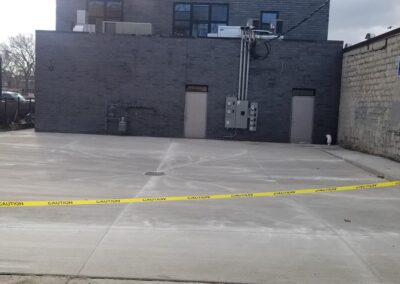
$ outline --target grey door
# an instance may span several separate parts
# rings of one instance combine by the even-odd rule
[[[207,92],[186,92],[185,105],[184,134],[186,138],[206,138],[207,122]]]
[[[312,143],[312,138],[314,118],[314,96],[293,96],[292,103],[292,110],[291,133],[291,143]]]

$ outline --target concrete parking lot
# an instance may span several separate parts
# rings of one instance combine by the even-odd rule
[[[249,199],[195,201],[139,204],[44,208],[0,208],[0,274],[41,274],[123,279],[236,283],[400,283],[400,188]],[[378,173],[346,161],[347,152],[336,147],[263,143],[197,140],[38,133],[28,130],[16,132],[0,133],[0,200],[49,200],[144,197],[234,193],[296,189],[380,182],[384,181]],[[396,174],[400,169],[400,164],[381,159],[382,169]],[[164,172],[164,176],[146,176],[145,172]]]

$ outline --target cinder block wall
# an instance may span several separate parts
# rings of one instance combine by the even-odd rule
[[[37,32],[36,101],[36,131],[47,131],[87,133],[105,133],[105,106],[109,103],[125,102],[155,109],[133,111],[129,135],[176,137],[184,137],[184,123],[185,87],[188,84],[207,85],[209,89],[207,134],[208,138],[221,139],[233,133],[224,129],[225,97],[237,95],[240,43],[239,39],[194,39],[153,37],[137,37],[118,35],[95,35],[79,33],[45,32]],[[244,140],[280,142],[289,142],[291,118],[292,88],[309,88],[316,89],[316,100],[314,134],[314,143],[325,143],[325,134],[329,133],[336,137],[340,80],[342,42],[324,42],[316,43],[289,41],[277,41],[273,43],[271,55],[265,60],[252,61],[249,86],[249,100],[260,102],[259,124],[257,132],[239,131],[234,139]]]
[[[343,62],[343,73],[341,95],[339,130],[339,141],[342,146],[378,155],[385,156],[400,161],[400,78],[397,69],[400,59],[400,29],[397,35],[355,48],[345,52]]]
[[[290,28],[323,4],[324,0],[309,0],[305,1],[293,0],[276,0],[272,1],[250,0],[221,0],[216,3],[225,3],[229,4],[229,25],[233,26],[238,25],[245,25],[248,18],[254,18],[259,19],[261,15],[261,11],[278,11],[280,14],[280,19],[284,20],[284,30]],[[173,6],[175,2],[196,3],[212,3],[215,1],[184,0],[186,1],[170,0],[124,0],[124,7],[123,20],[130,22],[141,22],[152,23],[155,35],[171,36],[173,24]],[[326,40],[328,35],[329,13],[329,5],[300,27],[289,34],[287,38],[309,40]],[[76,22],[76,10],[81,9],[87,9],[87,0],[57,0],[57,31],[72,31],[72,28]]]

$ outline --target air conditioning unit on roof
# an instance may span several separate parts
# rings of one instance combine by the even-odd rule
[[[73,32],[82,32],[91,33],[95,33],[96,31],[95,32],[96,28],[95,25],[85,24],[83,25],[77,25],[73,28]]]
[[[218,29],[218,37],[225,38],[240,38],[241,36],[241,27],[239,26],[219,26]]]
[[[247,25],[248,27],[252,27],[256,29],[259,29],[260,27],[260,20],[258,19],[251,18],[247,20]]]
[[[87,24],[87,11],[85,10],[77,10],[77,24],[74,26],[73,31],[76,32],[81,32],[94,33],[96,32],[96,28],[95,25],[91,24]]]

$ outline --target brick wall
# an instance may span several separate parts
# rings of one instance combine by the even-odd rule
[[[229,3],[229,25],[233,26],[238,25],[245,25],[248,18],[255,18],[259,19],[261,15],[261,11],[279,11],[281,20],[284,20],[284,30],[288,29],[303,19],[322,4],[325,0],[309,0],[305,1],[291,0],[258,1],[252,0],[222,0],[217,3]],[[173,16],[173,2],[195,2],[214,3],[210,0],[203,1],[195,0],[180,1],[176,0],[124,0],[124,21],[139,22],[149,22],[153,24],[154,33],[158,35],[168,36],[172,36]],[[328,34],[329,12],[329,6],[327,6],[299,28],[288,35],[288,38],[308,40],[326,40]],[[71,31],[73,25],[76,21],[76,10],[81,9],[86,9],[86,0],[57,0],[57,31]]]
[[[396,70],[400,60],[400,29],[397,35],[393,35],[389,38],[363,45],[345,52],[343,62],[343,72],[340,111],[339,136],[340,144],[346,147],[388,157],[400,161],[400,78]]]
[[[77,18],[77,10],[87,10],[87,0],[57,0],[56,5],[56,30],[61,31],[71,31],[76,24]]]
[[[96,35],[77,33],[49,32],[37,32],[36,95],[37,99],[36,130],[41,131],[74,132],[83,133],[104,133],[105,104],[119,102],[134,103],[141,106],[154,108],[155,112],[148,110],[137,110],[132,113],[132,122],[128,133],[132,135],[183,137],[184,121],[185,84],[207,85],[209,88],[207,138],[221,139],[232,133],[224,129],[225,97],[237,95],[240,43],[239,39],[191,39],[156,37],[137,37],[118,35]],[[259,126],[257,132],[238,131],[235,139],[246,140],[280,142],[288,142],[290,133],[292,88],[309,88],[316,89],[316,104],[314,134],[314,143],[324,143],[326,133],[336,136],[341,64],[341,42],[323,42],[317,43],[290,41],[277,41],[273,43],[271,55],[265,60],[256,60],[251,63],[249,90],[249,100],[260,102]]]

